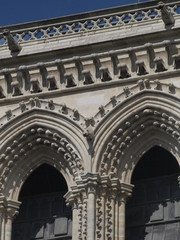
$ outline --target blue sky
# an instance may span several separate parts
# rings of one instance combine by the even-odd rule
[[[135,3],[139,2],[136,0],[81,0],[0,0],[1,11],[0,12],[0,26],[2,26],[20,23],[41,20],[58,17],[66,15],[70,15],[78,13],[90,11],[100,9],[117,6]],[[141,2],[147,1],[149,0],[141,0]]]

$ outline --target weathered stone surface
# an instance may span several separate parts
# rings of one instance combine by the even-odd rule
[[[15,234],[13,240],[23,239],[28,240],[27,236],[34,239],[51,239],[60,236],[75,240],[125,240],[125,220],[126,216],[125,207],[129,197],[133,195],[131,179],[134,169],[142,155],[155,145],[165,148],[175,156],[180,163],[180,112],[179,108],[180,100],[180,51],[179,32],[180,24],[179,3],[170,0],[166,0],[164,4],[153,1],[90,13],[9,27],[7,31],[0,27],[0,167],[0,240],[11,240],[11,233]],[[157,189],[150,185],[145,197],[143,190],[138,192],[139,200],[145,199],[153,203],[148,206],[132,207],[131,220],[143,225],[147,213],[151,214],[147,228],[146,240],[166,239],[178,239],[180,229],[173,233],[174,227],[180,216],[179,209],[179,196],[178,179],[171,185],[162,183],[160,202],[156,206],[152,205],[157,199]],[[20,202],[18,202],[20,192],[23,185],[26,180],[36,168],[45,163],[51,165],[61,173],[67,182],[68,191],[65,196],[67,204],[72,206],[72,213],[67,211],[62,200],[56,199],[39,203],[37,198],[32,201],[27,213],[24,207],[20,208],[19,220],[23,216],[27,216],[26,225],[14,225],[12,231],[12,223],[19,210]],[[143,233],[142,229],[133,233],[138,239],[143,238]],[[174,204],[169,201],[165,207],[162,202],[167,200],[170,191]],[[168,225],[155,226],[158,221],[167,221]],[[136,219],[138,212],[144,213]],[[169,218],[173,222],[174,226],[169,222]],[[127,233],[127,240],[131,240]],[[52,211],[52,216],[47,215]]]

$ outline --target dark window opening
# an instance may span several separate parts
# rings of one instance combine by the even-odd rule
[[[171,153],[160,147],[155,146],[142,156],[134,170],[131,181],[134,186],[131,198],[128,201],[126,205],[126,240],[138,240],[179,239],[180,233],[180,213],[179,209],[180,205],[180,191],[178,179],[179,173],[179,166],[177,161]]]
[[[137,180],[144,179],[152,178],[169,175],[174,174],[179,172],[179,166],[177,161],[173,155],[169,152],[163,148],[156,146],[155,146],[142,156],[135,168],[132,177],[132,183]]]
[[[43,164],[34,171],[27,179],[22,187],[19,199],[26,196],[30,196],[48,193],[59,192],[67,192],[67,186],[66,182],[64,178],[58,171],[58,170],[51,166],[46,164]]]
[[[61,239],[72,240],[72,215],[71,208],[66,206],[65,200],[63,196],[68,190],[66,182],[63,176],[53,167],[47,164],[43,164],[34,171],[27,179],[22,187],[20,194],[19,199],[22,203],[20,207],[18,216],[13,223],[12,236],[12,240],[33,240],[37,239],[46,240]]]

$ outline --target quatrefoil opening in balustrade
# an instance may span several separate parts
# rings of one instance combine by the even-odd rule
[[[82,28],[81,24],[77,23],[73,25],[75,26],[72,27],[72,29],[74,32],[79,32]]]
[[[60,31],[63,35],[68,33],[69,29],[69,27],[65,25],[61,27],[60,30]]]
[[[26,33],[23,37],[24,42],[25,41],[29,41],[32,37],[30,33]]]
[[[47,32],[48,36],[52,37],[56,34],[56,30],[54,28],[50,28]]]
[[[101,28],[106,26],[107,22],[107,20],[105,19],[101,19],[97,21],[97,25]]]
[[[151,10],[147,12],[148,17],[150,17],[152,19],[157,17],[158,16],[158,12],[154,10]]]
[[[85,28],[88,28],[86,29],[90,30],[94,27],[94,23],[92,21],[88,21],[84,24]]]
[[[136,21],[140,21],[144,20],[145,16],[145,14],[141,12],[140,12],[136,14],[135,19]]]
[[[175,10],[174,10],[176,14],[180,14],[180,5],[176,5]]]
[[[0,45],[2,45],[6,44],[6,40],[3,36],[1,37],[0,38]]]
[[[41,31],[37,31],[36,35],[35,33],[35,38],[37,39],[41,39],[44,35],[45,34]]]
[[[111,18],[110,19],[109,21],[111,25],[117,25],[119,21],[118,17],[116,16]]]
[[[130,22],[131,20],[131,16],[127,15],[126,14],[123,18],[122,16],[122,20],[125,24]]]

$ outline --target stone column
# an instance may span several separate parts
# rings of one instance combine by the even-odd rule
[[[127,200],[131,195],[133,187],[133,185],[122,183],[121,184],[121,189],[119,199],[119,240],[125,240],[125,218],[126,202]]]
[[[116,198],[115,205],[115,240],[119,240],[119,203],[117,199]]]
[[[72,240],[77,240],[78,238],[78,230],[79,226],[78,211],[78,206],[77,202],[74,202],[72,206],[72,215],[73,219],[71,220],[73,220],[72,225]]]
[[[5,236],[4,237],[5,229],[5,208],[3,205],[0,209],[0,239],[3,240],[4,240]]]
[[[115,231],[116,227],[116,223],[115,219],[116,221],[115,214],[116,216],[115,209],[115,203],[116,195],[117,193],[112,190],[110,193],[111,207],[111,212],[112,216],[111,217],[112,227],[112,231],[111,236],[113,240],[115,239]]]
[[[94,216],[96,216],[95,211],[96,211],[95,200],[96,199],[95,196],[95,187],[93,186],[89,186],[88,189],[88,197],[87,214],[87,240],[95,240],[95,224],[96,220],[95,222],[96,217]]]
[[[12,230],[12,223],[15,217],[18,213],[19,207],[21,203],[19,202],[14,201],[10,200],[7,201],[7,202],[5,218],[5,235],[4,233],[5,237],[4,240],[11,240]]]
[[[106,189],[103,189],[102,192],[102,239],[105,239],[105,223],[106,219],[105,221],[105,215],[106,209],[105,209],[106,195]]]
[[[126,198],[123,196],[121,196],[119,203],[119,240],[125,240],[125,214]]]
[[[0,197],[0,239],[3,240],[5,239],[5,221],[6,207],[7,203],[6,199],[2,194]]]

